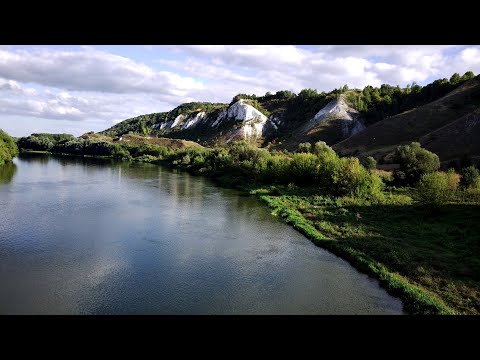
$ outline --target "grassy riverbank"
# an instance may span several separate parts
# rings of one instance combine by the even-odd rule
[[[289,189],[276,186],[251,191],[272,209],[274,214],[281,217],[316,244],[347,260],[361,271],[378,279],[383,286],[392,294],[401,298],[408,313],[415,314],[478,314],[480,301],[478,242],[477,238],[480,231],[480,213],[478,204],[466,203],[450,203],[432,214],[423,207],[413,203],[408,195],[397,194],[386,196],[383,202],[374,204],[349,198],[334,198],[318,195],[310,195],[306,189]]]

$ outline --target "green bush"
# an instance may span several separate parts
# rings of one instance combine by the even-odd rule
[[[334,178],[337,173],[340,166],[340,159],[334,151],[331,149],[321,152],[318,156],[319,163],[318,174],[318,185],[323,188],[328,192],[334,182]]]
[[[306,143],[299,143],[298,148],[298,152],[304,153],[308,153],[311,152],[312,145],[308,142],[304,142]]]
[[[144,155],[134,158],[134,161],[145,162],[150,163],[155,162],[159,159],[157,157],[150,155]]]
[[[297,153],[293,155],[292,160],[290,164],[290,175],[293,180],[295,184],[310,185],[315,183],[317,179],[318,175],[319,160],[317,156],[313,154],[307,153]]]
[[[14,140],[6,133],[2,130],[0,128],[0,165],[2,165],[6,162],[11,162],[14,157],[18,155],[18,149],[16,144]]]
[[[335,193],[335,195],[342,196],[348,195],[357,198],[376,198],[381,196],[384,185],[380,177],[376,174],[370,172],[361,165],[358,158],[339,158],[339,166],[337,166],[333,178],[333,182]]]
[[[461,183],[462,188],[466,189],[471,188],[475,188],[480,189],[480,173],[478,169],[477,169],[473,166],[468,166],[470,167],[463,168],[461,172],[462,177],[461,178],[460,185]]]
[[[460,181],[460,175],[456,173],[454,169],[449,169],[446,173],[447,182],[448,184],[448,188],[451,192],[455,192],[458,190]]]
[[[316,142],[313,149],[313,153],[319,156],[326,153],[335,154],[335,151],[324,142],[322,141],[318,141],[320,142]]]
[[[437,207],[444,204],[449,200],[450,196],[449,186],[447,174],[442,172],[433,172],[429,173],[423,174],[417,186],[417,195],[420,202],[426,205]]]
[[[265,175],[265,180],[275,180],[273,181],[286,184],[290,182],[290,171],[291,163],[292,159],[283,155],[271,155],[268,161],[267,171]]]
[[[396,149],[394,156],[394,161],[400,165],[400,168],[394,172],[394,177],[398,184],[403,185],[412,185],[419,181],[423,174],[437,171],[440,167],[440,162],[437,155],[421,147],[420,143],[416,142],[412,142],[411,144],[399,146]]]
[[[375,170],[377,165],[377,161],[372,156],[368,156],[365,161],[365,167],[369,170]]]

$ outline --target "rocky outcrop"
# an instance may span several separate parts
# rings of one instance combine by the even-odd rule
[[[340,95],[337,99],[331,101],[324,107],[309,121],[303,126],[302,131],[306,134],[323,123],[330,121],[340,122],[342,134],[342,138],[347,138],[353,135],[361,132],[366,128],[360,118],[360,115],[357,110],[350,106],[344,96],[345,95]]]

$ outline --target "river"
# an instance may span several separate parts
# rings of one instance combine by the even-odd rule
[[[36,154],[28,154],[15,159],[14,164],[0,171],[0,314],[403,314],[402,303],[378,286],[378,282],[357,271],[345,261],[313,244],[302,235],[276,217],[253,196],[246,196],[235,190],[219,188],[207,179],[173,171],[154,165]]]

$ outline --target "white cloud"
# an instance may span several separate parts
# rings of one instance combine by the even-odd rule
[[[30,83],[70,90],[103,92],[110,93],[137,93],[176,94],[180,91],[186,91],[192,89],[201,89],[204,85],[190,77],[185,77],[166,71],[156,71],[145,65],[128,58],[112,54],[89,47],[84,47],[78,51],[55,50],[42,48],[31,50],[0,49],[0,77],[6,78],[25,83]]]
[[[423,84],[437,78],[449,77],[455,72],[462,74],[470,70],[480,74],[480,48],[476,46],[426,46],[422,45],[364,46],[352,45],[303,47],[288,45],[241,45],[237,46],[221,45],[185,45],[181,46],[140,46],[130,53],[127,48],[115,47],[116,54],[86,45],[77,50],[42,47],[19,48],[14,46],[0,47],[0,114],[69,122],[70,127],[89,129],[93,120],[96,127],[102,122],[106,128],[123,119],[147,113],[169,110],[183,102],[196,101],[229,102],[235,94],[244,93],[263,95],[268,91],[291,90],[297,93],[305,88],[312,88],[322,91],[328,91],[346,84],[352,88],[362,88],[367,85],[378,86],[384,83],[403,86],[414,81]]]

